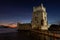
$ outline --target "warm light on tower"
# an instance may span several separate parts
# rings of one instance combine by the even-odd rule
[[[42,3],[41,6],[33,7],[33,12],[32,23],[31,21],[32,25],[33,30],[34,29],[47,30],[48,30],[48,26],[47,23],[48,25],[47,20],[47,16],[46,9],[43,5]]]

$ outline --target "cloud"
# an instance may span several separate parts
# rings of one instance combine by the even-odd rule
[[[17,27],[17,24],[13,23],[7,25],[11,27],[13,28]]]

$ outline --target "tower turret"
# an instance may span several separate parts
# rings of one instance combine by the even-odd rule
[[[47,16],[46,9],[43,5],[42,3],[41,6],[33,7],[33,13],[32,20],[31,25],[32,23],[32,29],[36,29],[47,30],[48,29],[47,20]]]

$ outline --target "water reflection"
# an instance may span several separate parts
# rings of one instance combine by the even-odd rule
[[[16,32],[4,33],[0,33],[0,40],[34,40],[31,36],[29,31],[19,31],[21,32]]]

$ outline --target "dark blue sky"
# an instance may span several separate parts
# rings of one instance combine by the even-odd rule
[[[21,1],[17,0],[0,0],[0,24],[7,24],[20,22],[27,23],[25,22],[29,23],[30,22],[32,17],[32,13],[33,11],[32,10],[33,6],[37,6],[41,4],[40,3],[42,2],[42,0],[19,0]],[[60,22],[60,0],[43,0],[43,2],[43,3],[47,10],[48,18],[48,23],[52,24],[53,23]]]

